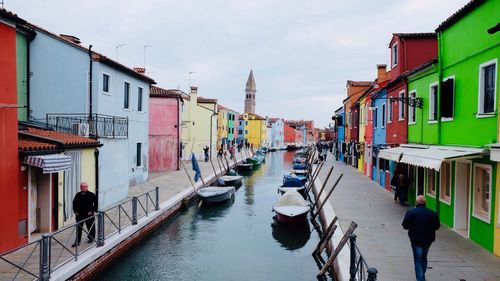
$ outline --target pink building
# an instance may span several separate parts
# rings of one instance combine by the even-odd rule
[[[149,111],[149,171],[155,172],[181,169],[179,166],[180,152],[180,112],[182,100],[182,92],[179,90],[168,90],[153,86],[150,88]]]

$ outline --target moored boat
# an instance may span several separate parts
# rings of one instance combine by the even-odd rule
[[[237,164],[237,167],[238,171],[251,171],[253,167],[253,164],[251,163],[242,163],[244,162]]]
[[[303,175],[289,174],[285,175],[284,175],[283,179],[283,183],[286,184],[286,182],[291,181],[300,181],[303,185],[307,180],[307,176]]]
[[[295,224],[304,222],[310,209],[310,207],[307,202],[297,191],[291,190],[284,193],[277,201],[273,207],[273,211],[277,214],[276,215],[277,220],[283,223]]]
[[[300,186],[296,186],[298,187],[290,186],[282,186],[278,187],[278,190],[280,194],[283,194],[287,192],[288,191],[295,191],[299,193],[303,197],[305,197],[305,190],[306,190],[304,185]]]
[[[228,176],[222,176],[218,179],[223,182],[223,186],[234,186],[241,185],[243,176],[232,176],[226,175]]]
[[[199,199],[203,201],[203,203],[211,204],[223,202],[230,199],[234,196],[235,191],[235,187],[233,186],[226,186],[222,187],[212,186],[208,186],[210,187],[201,188],[196,192]]]

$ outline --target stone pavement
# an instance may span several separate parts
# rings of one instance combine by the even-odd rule
[[[401,223],[408,208],[393,203],[393,195],[352,167],[346,165],[342,162],[336,162],[330,154],[327,162],[322,169],[319,177],[324,180],[329,169],[333,164],[334,170],[325,191],[329,189],[342,172],[344,175],[330,199],[341,226],[344,231],[348,228],[349,222],[354,221],[359,225],[355,232],[360,250],[366,259],[369,266],[375,267],[379,271],[378,280],[387,281],[406,281],[415,280],[412,251],[407,233],[402,227]],[[431,281],[443,281],[454,280],[458,281],[493,280],[500,280],[500,259],[469,240],[458,234],[443,224],[436,234],[436,241],[431,246],[428,258],[428,268],[426,278]]]

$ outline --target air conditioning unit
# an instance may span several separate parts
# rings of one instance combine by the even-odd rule
[[[74,132],[80,136],[87,137],[89,137],[89,124],[85,123],[76,123],[78,124],[74,124],[73,127]]]

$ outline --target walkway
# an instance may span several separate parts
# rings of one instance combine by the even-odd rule
[[[333,182],[343,172],[343,177],[330,199],[336,214],[339,218],[342,229],[345,231],[352,220],[359,224],[355,232],[360,250],[366,258],[369,265],[379,270],[378,280],[410,281],[415,279],[414,275],[413,260],[409,239],[401,224],[407,208],[393,203],[393,195],[355,169],[340,162],[334,162],[330,154],[327,162],[321,171],[320,178],[324,179],[330,167],[334,164],[334,171],[328,185],[330,189]],[[429,268],[426,275],[427,279],[433,281],[464,280],[468,281],[483,280],[500,280],[500,259],[485,250],[470,240],[464,238],[446,226],[442,225],[436,236],[436,241],[431,247],[429,254]]]

